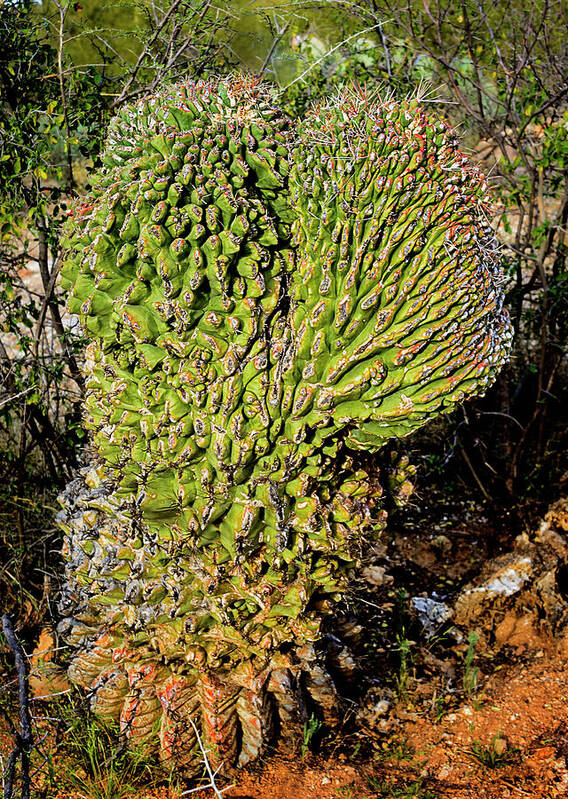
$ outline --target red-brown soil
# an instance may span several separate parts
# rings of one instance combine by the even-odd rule
[[[530,662],[520,658],[508,665],[498,667],[485,683],[481,697],[473,703],[466,703],[438,720],[401,705],[394,712],[398,729],[391,737],[363,730],[344,739],[339,734],[335,742],[325,741],[327,756],[283,757],[276,752],[251,768],[238,772],[233,786],[223,794],[232,799],[372,799],[382,797],[428,799],[555,799],[568,796],[568,674],[565,651],[539,652]],[[140,799],[178,799],[179,793],[159,788],[149,793],[139,793]],[[214,792],[210,789],[191,794],[198,799],[212,799]],[[364,746],[372,750],[364,757],[358,756],[356,751]],[[480,762],[493,754],[496,763]]]
[[[494,672],[485,677],[474,701],[464,701],[436,720],[434,709],[424,712],[424,700],[430,686],[426,681],[410,683],[407,703],[398,703],[389,716],[390,731],[386,734],[365,728],[343,734],[341,730],[321,742],[321,754],[285,756],[274,750],[251,767],[237,771],[233,786],[222,794],[231,799],[372,799],[379,797],[430,799],[553,799],[568,796],[568,671],[566,664],[568,640],[544,650],[511,652],[508,662],[496,664]],[[42,779],[36,783],[37,795],[52,799],[100,799],[97,795],[64,787],[66,772],[73,767],[66,759],[65,752],[53,751],[53,766],[61,776],[59,791],[41,792]],[[180,799],[183,789],[163,786],[147,790],[140,787],[124,795],[147,799]],[[5,728],[0,740],[0,749],[4,763],[13,743]],[[213,791],[209,789],[190,794],[197,799],[214,799]],[[228,781],[219,780],[219,787],[228,786]]]

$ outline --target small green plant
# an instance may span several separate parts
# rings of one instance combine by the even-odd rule
[[[516,755],[519,751],[517,747],[508,748],[505,737],[500,733],[493,735],[488,745],[484,744],[478,739],[473,739],[471,747],[463,751],[466,755],[477,762],[485,769],[496,769],[508,765],[515,760]]]
[[[356,797],[351,786],[343,786],[336,789],[333,793],[340,799],[370,799],[370,797]]]
[[[301,757],[304,758],[308,750],[313,737],[315,736],[322,726],[323,722],[315,717],[316,716],[312,713],[309,719],[303,724],[303,741],[301,747]]]
[[[434,723],[438,723],[448,712],[448,704],[451,698],[447,695],[441,694],[439,695],[435,692],[432,698],[432,710],[434,718]]]
[[[353,750],[351,754],[351,759],[355,759],[359,753],[361,748],[361,743],[359,742],[354,745]]]
[[[369,787],[375,792],[376,796],[385,799],[435,799],[435,795],[430,790],[425,787],[423,780],[419,779],[405,785],[396,785],[392,779],[384,780],[378,777],[372,776],[367,779]]]
[[[405,737],[400,739],[388,740],[383,745],[383,751],[375,753],[374,760],[377,762],[382,762],[390,760],[403,761],[411,761],[414,755],[414,751]]]
[[[412,641],[406,638],[403,630],[402,634],[398,634],[396,638],[398,646],[397,650],[400,656],[398,673],[396,677],[396,690],[399,701],[404,702],[408,702],[408,686],[410,675],[411,664],[412,658],[411,653]]]
[[[468,647],[464,658],[465,670],[462,682],[463,690],[470,700],[476,692],[478,687],[479,668],[473,665],[475,654],[475,647],[479,640],[478,634],[472,631],[468,637]]]

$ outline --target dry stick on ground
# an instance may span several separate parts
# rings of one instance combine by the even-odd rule
[[[213,772],[207,756],[209,750],[205,749],[198,729],[194,721],[190,717],[189,721],[195,733],[198,745],[202,755],[204,763],[209,779],[209,783],[195,788],[184,791],[181,795],[184,796],[192,793],[210,788],[212,789],[215,795],[216,799],[223,799],[223,793],[235,786],[233,785],[226,786],[225,788],[219,789],[215,782],[215,778],[221,767],[220,766]]]
[[[6,613],[2,615],[2,629],[7,643],[14,657],[18,680],[20,731],[15,731],[16,743],[8,761],[4,786],[4,799],[11,799],[13,795],[13,788],[16,764],[19,757],[21,760],[21,799],[30,799],[30,776],[29,772],[30,760],[30,754],[33,744],[28,694],[28,681],[25,660],[25,654],[16,636],[11,619]]]

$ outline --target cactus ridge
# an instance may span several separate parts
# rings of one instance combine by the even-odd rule
[[[105,154],[90,195],[73,210],[62,282],[87,334],[85,421],[99,459],[66,490],[60,522],[65,531],[66,581],[60,604],[67,636],[77,651],[69,673],[92,692],[95,711],[117,718],[132,741],[159,741],[163,759],[175,757],[190,772],[196,768],[195,734],[183,719],[194,714],[222,762],[247,762],[258,754],[274,730],[276,709],[282,721],[303,713],[301,696],[290,705],[290,663],[270,668],[284,643],[308,646],[320,636],[319,607],[340,591],[363,539],[378,535],[385,525],[381,485],[359,465],[354,451],[374,452],[393,436],[403,436],[487,386],[505,359],[511,337],[492,234],[483,218],[488,188],[478,169],[468,164],[448,126],[427,116],[416,101],[371,100],[353,89],[314,109],[297,125],[279,112],[274,92],[251,77],[236,77],[173,86],[120,110],[110,127]],[[314,659],[304,683],[330,715],[334,693]],[[409,466],[402,462],[394,479],[404,494]]]

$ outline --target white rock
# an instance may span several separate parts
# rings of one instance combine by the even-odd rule
[[[450,607],[444,603],[432,599],[427,597],[412,597],[412,604],[418,613],[419,619],[424,628],[426,634],[429,638],[434,634],[440,625],[451,617],[452,611]]]

